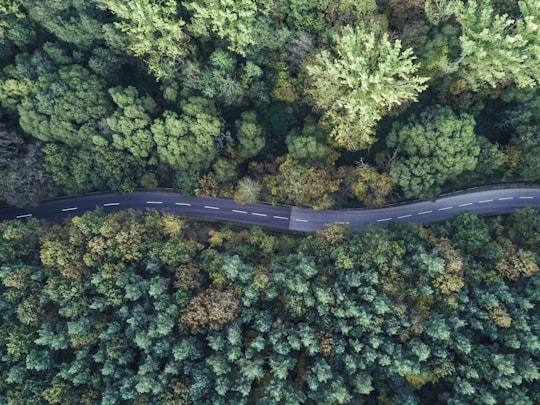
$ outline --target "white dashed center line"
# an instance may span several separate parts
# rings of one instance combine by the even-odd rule
[[[23,215],[19,215],[15,217],[18,219],[30,217],[33,215],[31,214],[25,214]]]
[[[520,196],[519,199],[532,199],[535,197],[529,196]]]
[[[184,206],[189,206],[193,205],[189,203],[184,203],[179,202],[175,203],[175,205]]]
[[[377,222],[389,221],[393,218],[384,218],[382,219],[378,219]]]
[[[338,224],[350,224],[350,222],[349,221],[341,222],[343,221],[339,221],[335,223]]]
[[[404,215],[396,217],[399,219],[405,218],[412,217],[412,214],[407,214],[409,215]]]
[[[236,210],[232,210],[232,212],[244,214],[247,214],[247,211]]]
[[[70,208],[66,208],[62,209],[63,212],[76,210],[79,208],[77,207],[72,207]]]
[[[154,201],[147,201],[146,204],[161,204],[164,202]]]
[[[302,219],[295,219],[295,221],[302,222],[308,222],[308,220]]]
[[[483,203],[486,203],[494,201],[491,199],[489,200],[482,200],[477,202],[481,204]]]
[[[514,197],[501,197],[503,198],[499,198],[499,200],[503,201],[504,200],[513,200]]]
[[[438,209],[438,211],[442,211],[451,209],[453,208],[451,205],[450,207],[446,207]]]
[[[266,217],[267,215],[268,214],[256,213],[252,213],[252,215]]]
[[[473,204],[474,203],[463,203],[465,204],[460,204],[459,207],[469,206]]]
[[[420,212],[416,215],[423,215],[428,214],[433,212],[430,210],[431,211],[426,211]]]
[[[290,218],[279,216],[273,216],[273,218],[278,219],[287,220]]]
[[[220,209],[219,207],[211,206],[206,206],[205,204],[204,208],[209,209],[215,210],[219,210]]]
[[[121,204],[119,203],[104,203],[103,205],[104,207],[111,206],[117,206]]]

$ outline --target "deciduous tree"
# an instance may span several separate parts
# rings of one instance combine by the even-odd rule
[[[415,100],[418,94],[426,88],[425,83],[427,79],[416,75],[418,68],[414,63],[414,57],[410,48],[402,51],[400,40],[391,41],[387,33],[383,33],[380,29],[367,30],[367,28],[346,26],[338,33],[333,35],[333,49],[321,49],[305,66],[310,83],[307,92],[313,96],[315,103],[322,111],[322,121],[331,127],[330,138],[336,145],[352,150],[368,148],[376,140],[373,136],[375,125],[390,109]]]

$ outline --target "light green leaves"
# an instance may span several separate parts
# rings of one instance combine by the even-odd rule
[[[310,84],[307,92],[312,95],[317,106],[323,110],[322,121],[332,127],[329,138],[338,146],[353,150],[368,148],[376,140],[373,136],[375,124],[392,108],[408,102],[416,100],[418,93],[425,89],[426,78],[415,76],[419,66],[414,64],[414,57],[410,48],[402,52],[400,40],[392,42],[386,33],[382,34],[371,32],[359,27],[355,28],[346,26],[339,35],[334,36],[335,47],[333,51],[326,49],[321,50],[306,67]]]
[[[494,88],[503,87],[513,84],[520,88],[537,86],[540,79],[540,18],[538,2],[533,0],[526,0],[518,2],[523,17],[515,20],[506,15],[496,15],[494,10],[489,1],[470,1],[466,7],[460,7],[456,17],[462,28],[461,43],[461,57],[455,62],[461,66],[461,74],[474,92],[482,88]]]
[[[165,111],[162,118],[156,119],[151,128],[159,157],[164,162],[176,169],[185,170],[195,170],[208,168],[217,155],[216,140],[220,133],[221,125],[217,116],[217,112],[212,102],[200,97],[192,97],[180,103],[184,114],[180,116],[174,112]]]

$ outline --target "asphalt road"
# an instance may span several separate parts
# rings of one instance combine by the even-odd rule
[[[176,193],[166,192],[136,192],[129,194],[100,194],[46,201],[33,208],[0,207],[0,220],[21,219],[32,217],[56,221],[100,207],[106,212],[130,209],[144,210],[149,209],[189,216],[207,218],[250,224],[279,229],[305,232],[309,232],[324,228],[327,223],[348,223],[353,229],[360,230],[370,223],[386,227],[390,222],[427,224],[441,221],[461,210],[480,215],[487,215],[508,213],[520,208],[540,205],[540,188],[515,188],[511,189],[484,191],[441,198],[435,201],[427,201],[375,209],[329,210],[315,210],[293,207],[274,206],[265,204],[247,205],[240,205],[229,199],[205,197],[187,197]]]

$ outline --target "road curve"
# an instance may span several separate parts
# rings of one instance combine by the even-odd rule
[[[479,215],[505,214],[527,206],[540,206],[540,188],[514,188],[510,189],[484,191],[444,197],[434,201],[426,201],[375,209],[321,210],[316,210],[294,207],[273,206],[265,204],[241,205],[229,199],[205,197],[187,197],[173,192],[136,192],[129,194],[98,194],[46,201],[33,208],[0,207],[0,220],[21,219],[33,217],[56,221],[100,207],[106,212],[130,209],[144,210],[149,209],[189,216],[207,218],[301,232],[311,232],[323,228],[330,223],[345,223],[357,230],[362,230],[370,223],[386,227],[391,222],[424,224],[438,222],[450,217],[458,211],[467,211]]]

